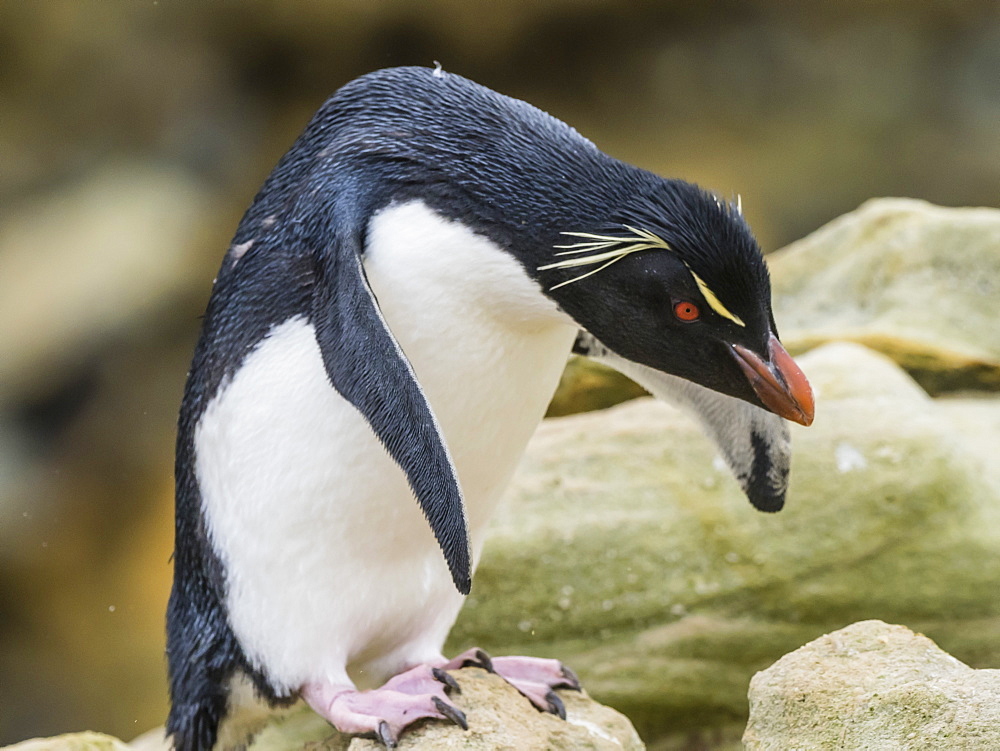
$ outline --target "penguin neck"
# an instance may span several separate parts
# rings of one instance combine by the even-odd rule
[[[366,272],[385,319],[407,357],[439,420],[457,469],[464,494],[474,549],[478,556],[483,529],[556,388],[578,327],[548,299],[511,254],[461,223],[442,217],[420,201],[392,205],[372,216],[363,260]]]

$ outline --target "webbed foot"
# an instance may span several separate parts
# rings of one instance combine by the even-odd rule
[[[499,675],[531,701],[534,706],[540,710],[553,713],[565,719],[566,713],[563,703],[554,690],[558,688],[581,690],[579,681],[575,674],[558,660],[520,656],[511,656],[491,658],[483,649],[473,648],[459,655],[441,667],[446,670],[456,669],[469,666],[479,667]]]
[[[321,684],[308,684],[302,688],[302,695],[312,708],[340,731],[349,734],[370,734],[382,741],[386,748],[394,748],[402,731],[418,720],[429,718],[450,721],[467,730],[467,723],[464,713],[447,700],[447,692],[460,690],[453,678],[439,668],[422,665],[395,676],[378,689],[360,692],[352,686]]]

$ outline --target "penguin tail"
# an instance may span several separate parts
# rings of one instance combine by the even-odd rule
[[[168,609],[167,628],[167,649],[170,683],[171,707],[165,728],[175,751],[224,751],[241,748],[277,713],[294,705],[299,698],[295,693],[277,694],[259,672],[249,667],[245,656],[219,607],[204,607],[213,600],[206,598],[187,598],[191,588],[175,584]]]
[[[218,729],[225,707],[225,701],[222,702],[222,708],[211,702],[193,703],[189,702],[181,703],[174,701],[166,725],[167,734],[172,740],[174,751],[210,751],[214,748],[218,735]]]
[[[280,710],[272,707],[271,703],[257,695],[252,680],[242,672],[237,672],[226,683],[209,687],[199,696],[193,696],[189,699],[173,702],[167,725],[167,732],[172,738],[175,751],[226,751],[244,748],[253,738]]]
[[[168,618],[168,659],[170,678],[171,707],[166,724],[167,735],[171,737],[175,751],[212,751],[218,739],[219,725],[226,716],[228,701],[228,688],[221,676],[215,674],[205,657],[204,650],[198,648],[204,645],[205,634],[188,634],[184,631],[179,633]]]
[[[211,751],[217,746],[220,725],[227,716],[234,675],[240,667],[241,651],[216,599],[211,596],[202,577],[181,575],[191,570],[186,566],[179,566],[182,556],[175,556],[175,580],[167,611],[167,653],[169,673],[171,706],[166,725],[167,734],[172,737],[174,751]]]

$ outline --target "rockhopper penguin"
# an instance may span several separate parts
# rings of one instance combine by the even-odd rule
[[[375,734],[389,747],[407,726],[421,717],[466,722],[447,697],[454,681],[443,670],[471,663],[499,672],[542,710],[561,712],[553,687],[577,687],[573,674],[555,660],[468,653],[448,661],[440,651],[470,585],[488,521],[551,397],[571,348],[618,368],[655,394],[690,408],[716,443],[755,507],[776,512],[783,504],[790,460],[785,418],[810,424],[814,404],[808,382],[780,344],[771,311],[769,279],[761,253],[738,208],[687,182],[663,178],[607,156],[572,128],[530,105],[440,70],[401,68],[373,72],[346,85],[324,104],[266,181],[240,224],[214,284],[181,407],[177,448],[174,580],[167,619],[172,706],[167,728],[178,751],[236,747],[266,709],[303,699],[342,732]]]

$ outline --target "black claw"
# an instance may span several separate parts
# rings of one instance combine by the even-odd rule
[[[461,694],[461,688],[455,679],[445,671],[439,668],[435,667],[431,669],[433,677],[439,682],[445,685],[446,691]]]
[[[561,699],[555,692],[550,690],[546,696],[546,700],[550,703],[550,711],[554,714],[558,715],[561,719],[565,720],[567,715],[564,703]]]
[[[433,696],[432,699],[435,706],[440,713],[455,724],[460,726],[464,730],[468,730],[468,724],[465,714],[459,709],[442,700],[438,696]]]
[[[475,656],[480,663],[479,667],[481,667],[488,672],[493,673],[495,672],[490,656],[482,649],[476,649]]]
[[[379,724],[377,731],[377,736],[387,749],[394,749],[397,744],[397,740],[393,735],[387,722],[383,720]]]
[[[561,671],[566,680],[566,682],[562,685],[573,690],[581,691],[582,689],[580,682],[574,671],[567,666],[561,664]]]

